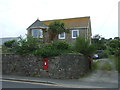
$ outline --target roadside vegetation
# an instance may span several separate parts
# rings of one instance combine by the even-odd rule
[[[93,70],[97,69],[100,62],[96,59],[104,58],[108,58],[114,62],[116,69],[116,70],[120,70],[120,65],[117,64],[120,63],[120,38],[118,37],[113,38],[115,39],[106,39],[102,37],[98,34],[94,36],[93,36],[91,45],[89,40],[85,40],[85,38],[81,37],[77,37],[75,42],[71,44],[66,42],[67,41],[61,40],[55,40],[55,36],[56,36],[61,33],[66,32],[70,33],[68,29],[65,29],[65,27],[64,23],[59,21],[54,21],[56,22],[52,22],[49,26],[50,27],[49,30],[50,37],[48,38],[50,39],[49,43],[44,43],[38,38],[36,38],[32,36],[28,36],[25,38],[21,38],[18,40],[17,41],[13,40],[5,42],[3,46],[2,47],[2,52],[11,52],[23,55],[29,54],[33,54],[39,56],[43,57],[41,58],[46,58],[54,56],[57,56],[62,54],[73,53],[78,53],[84,55],[89,61],[89,65],[90,69],[94,69]],[[102,69],[110,70],[110,65],[106,63],[105,62]],[[99,56],[93,60],[93,55],[96,54]]]
[[[15,40],[5,42],[3,46],[3,52],[11,52],[23,55],[29,54],[33,54],[39,56],[41,56],[43,58],[49,58],[47,57],[57,56],[62,54],[73,53],[78,53],[83,55],[87,58],[88,58],[90,65],[89,67],[94,70],[98,69],[100,62],[98,59],[92,59],[93,54],[95,54],[97,50],[101,50],[100,48],[98,49],[98,47],[96,43],[89,44],[91,43],[89,41],[79,37],[77,38],[74,44],[71,44],[64,41],[58,40],[59,41],[54,41],[51,43],[46,43],[46,44],[40,41],[40,39],[36,38],[35,38],[32,36],[27,36],[25,39],[21,38],[21,39],[17,41],[13,41]],[[120,70],[120,65],[118,65],[120,62],[120,49],[119,51],[120,45],[120,40],[118,40],[112,39],[114,40],[106,41],[104,44],[106,48],[102,49],[103,51],[100,58],[108,58],[114,63],[115,67],[116,70]],[[106,62],[105,62],[102,67],[101,70],[112,70],[110,64]],[[103,45],[101,46],[102,48],[103,46]],[[100,45],[98,46],[100,47]]]
[[[96,44],[97,51],[101,51],[101,53],[96,53],[99,55],[99,59],[106,58],[110,59],[108,60],[112,62],[115,67],[115,71],[116,70],[120,71],[120,65],[118,65],[120,62],[120,38],[118,37],[113,38],[115,39],[109,38],[111,39],[106,39],[102,37],[99,35],[95,35],[92,40],[92,43]],[[109,62],[106,62],[102,65],[104,66],[100,69],[105,70],[113,70],[112,66],[110,66]],[[93,68],[94,69],[98,69],[100,62],[98,62],[98,59],[94,59]]]

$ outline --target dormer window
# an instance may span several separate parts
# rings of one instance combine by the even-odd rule
[[[43,33],[42,29],[32,29],[32,36],[38,38],[43,38]]]

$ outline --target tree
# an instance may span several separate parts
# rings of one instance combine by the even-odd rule
[[[120,49],[120,41],[118,40],[113,40],[109,41],[107,45],[108,45],[109,53],[113,55],[116,55],[118,53],[116,52],[120,53],[118,52]]]
[[[92,43],[96,45],[98,51],[99,50],[105,50],[106,48],[106,40],[103,36],[102,38],[98,33],[97,35],[93,36],[92,41]]]
[[[114,40],[120,40],[120,37],[114,37]]]
[[[50,42],[54,40],[55,37],[59,34],[64,33],[62,32],[67,32],[69,31],[65,28],[65,24],[63,22],[59,21],[55,21],[49,24],[49,32],[50,38],[49,36],[50,41],[49,39]]]
[[[90,44],[88,40],[85,40],[85,38],[80,38],[79,36],[76,40],[75,44],[75,48],[77,52],[82,53],[89,61],[89,67],[91,70],[92,58],[92,57],[94,53],[96,50],[96,48],[94,44]]]

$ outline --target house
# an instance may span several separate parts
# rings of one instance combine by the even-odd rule
[[[27,33],[28,35],[32,35],[32,36],[41,38],[44,42],[48,42],[49,41],[49,37],[48,28],[49,28],[48,26],[51,22],[56,21],[60,21],[64,23],[66,28],[71,30],[69,32],[69,33],[62,32],[64,33],[62,33],[55,37],[57,38],[54,39],[64,40],[71,43],[71,42],[75,41],[75,40],[78,36],[83,37],[86,39],[90,40],[91,42],[91,35],[92,37],[91,28],[91,24],[90,17],[79,17],[75,18],[61,19],[49,20],[41,21],[38,19],[31,25],[27,28]]]

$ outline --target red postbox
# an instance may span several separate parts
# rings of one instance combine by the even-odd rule
[[[43,61],[43,69],[47,70],[48,68],[48,58],[44,58]]]

